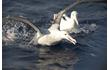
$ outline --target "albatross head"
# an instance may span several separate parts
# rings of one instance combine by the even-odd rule
[[[75,20],[76,18],[77,20],[77,13],[78,15],[77,11],[72,11],[71,14],[71,19]]]
[[[76,16],[78,14],[77,11],[72,11],[71,14],[72,16]]]
[[[77,18],[77,13],[78,15],[77,11],[72,11],[71,14],[71,19],[76,22],[75,24],[79,25]]]
[[[61,34],[59,35],[63,38],[61,39],[65,39],[69,41],[75,45],[76,44],[76,40],[70,36],[68,32],[64,31],[60,31]]]

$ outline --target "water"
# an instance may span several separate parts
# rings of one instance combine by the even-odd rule
[[[77,37],[78,44],[77,45],[73,45],[70,43],[66,42],[62,42],[54,46],[49,47],[43,46],[38,46],[40,45],[34,46],[28,46],[25,44],[21,44],[3,45],[3,69],[4,70],[106,70],[106,54],[107,48],[106,42],[107,32],[106,27],[107,29],[106,18],[106,3],[91,3],[87,4],[81,4],[74,9],[78,11],[78,17],[80,26],[81,25],[94,24],[94,22],[97,26],[97,28],[95,31],[80,37]],[[3,0],[3,16],[9,16],[7,15],[16,16],[22,16],[26,17],[31,20],[34,24],[35,25],[44,28],[48,28],[50,25],[50,21],[54,13],[58,12],[59,11],[65,7],[75,1],[70,0],[67,1],[63,0],[50,0],[46,1],[42,0]],[[71,12],[69,11],[67,14],[68,14]]]

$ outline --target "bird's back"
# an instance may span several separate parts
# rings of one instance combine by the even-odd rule
[[[48,35],[44,35],[44,36],[40,38],[39,37],[38,44],[45,45],[53,45],[57,42],[61,40],[54,37],[54,36],[50,34],[51,35],[46,34]]]

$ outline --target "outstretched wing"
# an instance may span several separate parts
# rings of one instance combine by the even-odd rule
[[[35,31],[40,32],[40,30],[34,25],[32,24],[34,23],[32,23],[24,17],[16,17],[12,16],[14,17],[7,17],[4,19],[8,18],[6,19],[18,21],[20,22],[24,22],[22,23],[27,24],[32,27]]]
[[[25,18],[23,17],[4,17],[2,21],[3,21],[2,24],[2,34],[3,38],[2,39],[4,43],[5,43],[9,42],[10,45],[10,42],[14,43],[20,43],[20,44],[24,43],[29,42],[33,39],[34,35],[38,32],[40,33],[39,29],[35,26],[29,21]]]

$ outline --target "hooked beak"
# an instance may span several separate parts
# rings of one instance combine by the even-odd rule
[[[78,25],[79,25],[78,20],[76,15],[74,19],[76,23]]]
[[[69,35],[68,34],[66,39],[75,45],[77,43],[76,40]]]

